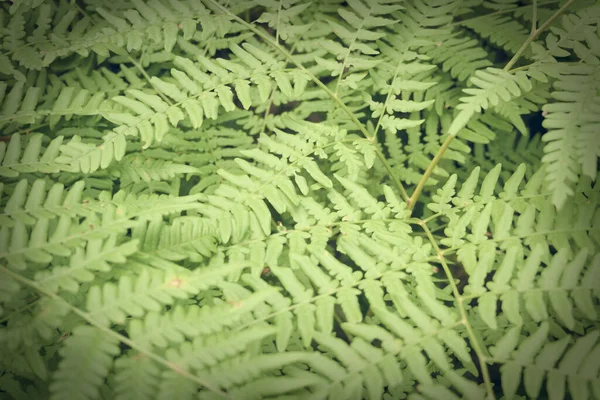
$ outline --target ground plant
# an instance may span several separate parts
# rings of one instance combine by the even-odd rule
[[[575,0],[9,0],[0,6],[0,398],[21,400],[154,399],[356,399],[385,400],[600,399],[600,224],[598,170],[600,118],[600,1]]]

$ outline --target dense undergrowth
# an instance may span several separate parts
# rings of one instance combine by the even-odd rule
[[[16,0],[0,6],[0,399],[405,399],[600,399],[600,347],[598,321],[600,290],[598,140],[600,105],[600,5],[597,1],[431,0],[229,0]]]

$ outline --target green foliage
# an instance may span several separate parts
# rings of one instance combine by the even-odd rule
[[[117,1],[19,0],[0,4],[0,397],[14,399],[460,399],[600,399],[600,226],[597,129],[600,112],[600,2],[593,0],[542,1],[350,0],[305,1],[137,0]]]

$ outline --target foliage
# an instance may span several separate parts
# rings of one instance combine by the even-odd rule
[[[600,398],[600,229],[597,131],[600,112],[600,3],[596,1],[432,0],[255,0],[251,1],[191,0],[17,0],[0,4],[0,130],[0,397],[16,399],[443,399]]]

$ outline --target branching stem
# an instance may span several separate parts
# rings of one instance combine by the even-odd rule
[[[464,325],[470,340],[472,347],[475,352],[479,362],[487,394],[486,400],[495,400],[496,398],[494,393],[493,386],[487,364],[488,360],[472,327],[469,322],[467,313],[464,304],[464,299],[461,295],[455,282],[451,271],[445,259],[444,254],[439,247],[430,230],[424,222],[420,225],[426,233],[435,251],[447,277],[457,304],[461,316],[462,324]]]
[[[489,17],[495,15],[499,15],[513,12],[521,8],[525,8],[532,7],[532,5],[526,5],[522,6],[515,6],[495,11],[487,14],[481,15],[452,23],[448,24],[448,26],[462,25],[468,22]],[[560,0],[551,0],[549,1],[538,3],[538,7],[546,5],[560,2]]]
[[[151,86],[155,89],[158,94],[163,100],[164,101],[171,106],[173,106],[173,103],[166,95],[156,88],[154,84],[152,84],[151,78],[144,68],[141,64],[141,63],[136,61],[130,54],[127,54],[127,57],[130,62],[139,70],[142,75]]]
[[[447,149],[455,136],[449,135],[443,143],[431,162],[428,166],[425,172],[419,181],[413,193],[408,202],[408,209],[412,211],[423,189],[426,182],[429,178],[435,168],[442,158]]]

